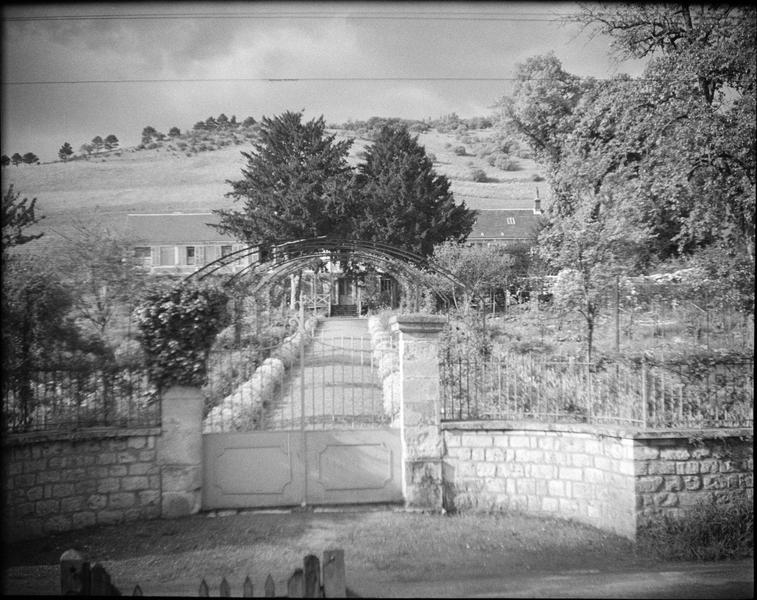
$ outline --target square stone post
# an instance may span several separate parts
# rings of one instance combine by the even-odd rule
[[[442,438],[440,428],[440,392],[438,355],[439,345],[439,335],[447,320],[442,316],[425,314],[411,314],[392,317],[391,322],[392,331],[399,331],[399,364],[401,385],[400,402],[400,421],[402,441],[403,490],[406,506],[434,510],[442,510]]]
[[[192,387],[174,386],[164,392],[161,399],[162,423],[162,431],[157,446],[158,451],[157,456],[161,474],[161,516],[165,518],[173,518],[195,514],[201,510],[203,476],[202,475],[203,454],[202,445],[202,421],[204,400],[200,389]]]

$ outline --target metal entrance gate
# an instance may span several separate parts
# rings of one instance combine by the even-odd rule
[[[251,385],[249,399],[239,394],[240,411],[253,411],[262,406],[253,429],[204,433],[204,467],[203,508],[208,509],[287,506],[309,504],[338,504],[402,502],[400,429],[391,427],[386,413],[382,383],[374,363],[369,337],[330,337],[318,336],[299,355],[274,383],[256,388],[263,393],[257,397]]]

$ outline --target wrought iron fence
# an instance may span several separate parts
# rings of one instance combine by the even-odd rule
[[[542,361],[528,355],[509,355],[496,359],[482,360],[466,357],[445,357],[440,366],[442,401],[442,420],[449,421],[489,419],[600,423],[646,428],[752,427],[753,423],[753,405],[754,389],[753,360],[713,365],[706,369],[695,370],[684,365],[662,365],[615,363],[601,365],[570,361]]]
[[[70,431],[93,427],[144,427],[159,426],[161,421],[158,393],[142,369],[131,368],[115,369],[73,369],[37,368],[4,374],[2,389],[2,431],[6,433],[16,433],[55,430]]]

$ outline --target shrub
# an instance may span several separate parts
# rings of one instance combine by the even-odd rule
[[[501,154],[496,158],[494,166],[501,170],[506,171],[515,171],[520,169],[519,165],[517,161],[513,159],[509,156],[505,154]]]
[[[753,539],[754,509],[752,503],[744,499],[725,502],[718,502],[713,499],[709,502],[704,502],[697,506],[687,515],[678,519],[667,517],[641,528],[639,532],[638,550],[645,554],[653,553],[662,559],[673,560],[713,560],[742,558],[753,555]]]
[[[149,377],[159,390],[175,385],[201,386],[205,383],[208,355],[216,335],[230,319],[227,309],[228,296],[215,289],[184,285],[178,285],[166,291],[158,289],[148,292],[135,310],[135,318],[139,331],[139,337],[146,357]]]
[[[437,158],[435,154],[431,152],[427,152],[427,156],[431,162],[435,163],[437,162]]]
[[[464,156],[467,154],[466,149],[464,146],[456,146],[453,151],[456,155],[460,156]]]
[[[485,171],[479,168],[471,169],[471,177],[472,181],[477,182],[487,182],[488,178]]]

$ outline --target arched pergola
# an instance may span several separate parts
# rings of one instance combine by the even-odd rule
[[[448,300],[450,288],[454,297],[456,290],[465,290],[466,286],[448,270],[435,263],[432,259],[385,243],[322,236],[313,238],[285,242],[265,248],[250,246],[231,253],[212,262],[186,277],[185,281],[201,280],[224,271],[237,260],[252,258],[250,264],[229,275],[224,285],[231,285],[243,278],[249,277],[255,280],[251,290],[253,294],[265,286],[276,282],[313,264],[316,259],[334,262],[343,262],[350,259],[372,265],[396,278],[417,283],[431,290],[442,300]]]

